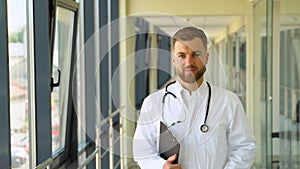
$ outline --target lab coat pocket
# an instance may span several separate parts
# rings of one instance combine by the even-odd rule
[[[227,133],[226,126],[223,124],[217,124],[215,127],[211,126],[207,132],[202,132],[200,129],[200,127],[201,125],[198,126],[199,134],[196,134],[196,142],[199,144],[206,144],[204,143],[209,142],[209,144],[216,144],[223,143],[227,142]]]
[[[224,167],[225,164],[227,159],[227,152],[228,148],[227,139],[226,128],[224,124],[218,124],[218,125],[214,127],[210,127],[208,131],[205,133],[201,132],[199,128],[197,133],[200,133],[195,135],[196,143],[195,148],[198,152],[202,152],[198,154],[196,154],[198,160],[199,159],[200,159],[201,163],[206,164],[205,168],[214,169],[218,169]]]

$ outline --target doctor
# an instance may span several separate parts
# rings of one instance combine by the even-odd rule
[[[255,141],[244,110],[238,97],[233,93],[214,86],[204,80],[204,76],[209,55],[207,51],[207,37],[203,31],[195,27],[186,27],[176,32],[172,38],[172,60],[177,76],[176,82],[169,84],[167,88],[153,93],[144,99],[133,142],[133,149],[134,159],[142,169],[225,169],[247,169],[251,167],[257,149]],[[179,155],[175,154],[166,160],[160,157],[158,152],[159,132],[159,128],[160,120],[166,125],[180,143],[180,150]],[[173,164],[173,161],[178,158],[178,164]]]

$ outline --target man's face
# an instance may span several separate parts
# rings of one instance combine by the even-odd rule
[[[172,55],[172,60],[176,73],[182,81],[186,82],[187,83],[193,83],[197,82],[201,79],[203,79],[203,74],[204,74],[206,70],[206,66],[208,59],[208,54],[200,38],[197,37],[190,41],[181,41],[179,40],[175,42]]]

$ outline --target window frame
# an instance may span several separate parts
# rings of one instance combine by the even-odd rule
[[[78,28],[78,17],[79,5],[77,2],[70,0],[58,0],[55,8],[55,12],[53,26],[53,30],[51,46],[52,51],[51,52],[51,64],[50,66],[52,71],[53,61],[53,52],[55,39],[54,37],[55,35],[56,11],[58,7],[72,11],[74,14],[73,30],[72,39],[71,59],[70,74],[69,81],[68,102],[66,120],[66,124],[65,138],[63,138],[65,143],[63,147],[53,153],[52,154],[53,161],[52,166],[53,168],[57,168],[62,166],[66,166],[72,164],[76,164],[77,158],[77,118],[75,110],[73,103],[72,92],[72,88],[77,86],[72,86],[72,81],[74,70],[76,54],[77,26]],[[51,151],[52,153],[52,148]]]
[[[9,75],[8,52],[8,36],[7,13],[7,1],[5,0],[0,0],[0,16],[2,16],[0,20],[0,26],[1,24],[0,31],[0,44],[0,74],[2,78],[1,77],[0,86],[1,91],[0,94],[0,114],[2,121],[0,124],[0,131],[1,135],[0,144],[0,148],[1,152],[0,157],[0,168],[10,168],[11,164],[11,160],[10,133],[10,104],[9,81]]]

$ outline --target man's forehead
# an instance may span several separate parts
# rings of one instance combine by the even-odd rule
[[[194,39],[186,41],[181,40],[177,40],[174,45],[174,50],[183,49],[189,49],[193,51],[199,51],[203,48],[204,48],[203,44],[201,39],[197,37],[194,38]]]

